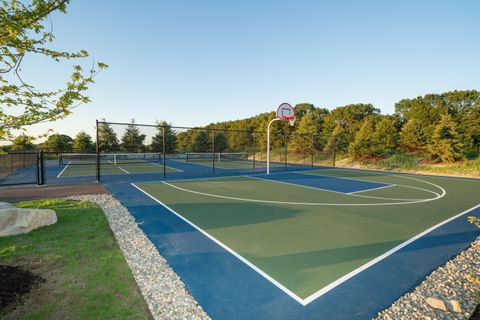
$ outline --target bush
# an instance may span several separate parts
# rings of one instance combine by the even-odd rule
[[[386,169],[395,169],[399,168],[408,169],[413,169],[417,167],[418,166],[418,162],[417,161],[413,156],[406,154],[398,153],[400,154],[395,154],[388,158],[384,160],[380,161],[380,165]]]

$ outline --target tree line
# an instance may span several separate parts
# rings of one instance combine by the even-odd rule
[[[478,156],[480,148],[480,93],[475,90],[468,90],[425,95],[410,99],[403,99],[395,104],[395,113],[391,115],[382,115],[379,109],[370,104],[353,104],[337,107],[332,110],[316,107],[312,104],[304,103],[295,105],[294,110],[297,117],[295,127],[290,127],[287,122],[279,121],[272,125],[271,143],[272,149],[282,149],[287,143],[289,152],[301,152],[309,154],[313,152],[330,152],[335,147],[338,157],[348,157],[353,160],[363,160],[385,158],[397,153],[407,153],[430,159],[436,162],[452,162]],[[133,119],[120,137],[108,123],[102,123],[99,127],[99,146],[102,152],[126,151],[131,152],[162,151],[165,133],[165,149],[167,153],[182,152],[210,152],[215,144],[215,152],[230,151],[242,151],[251,152],[254,146],[259,150],[266,149],[266,131],[269,121],[275,117],[274,111],[244,119],[214,123],[204,127],[187,130],[178,130],[165,121],[157,122],[156,132],[149,139]],[[51,135],[40,147],[50,150],[85,152],[93,152],[96,146],[91,137],[84,132],[80,132],[74,138],[60,134]],[[14,140],[11,148],[15,150],[35,148],[30,137],[22,135]],[[213,136],[211,128],[216,130]]]

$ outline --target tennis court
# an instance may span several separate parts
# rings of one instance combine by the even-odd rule
[[[137,183],[132,185],[146,195],[214,242],[299,304],[305,306],[408,245],[456,218],[475,213],[480,201],[478,194],[480,180],[401,174],[343,169],[322,169],[318,170],[210,178]]]
[[[154,173],[163,173],[165,168],[165,172],[177,172],[182,171],[168,166],[164,167],[160,153],[114,153],[110,154],[103,154],[99,160],[101,175],[123,174]],[[95,176],[97,169],[97,159],[95,154],[61,154],[59,157],[59,166],[62,168],[56,178],[65,177]]]

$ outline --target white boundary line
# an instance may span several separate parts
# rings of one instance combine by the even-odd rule
[[[59,178],[67,168],[70,164],[71,162],[70,160],[65,167],[61,171],[57,176],[57,178]]]
[[[391,184],[389,185],[383,186],[374,188],[361,190],[347,193],[350,194],[356,194],[358,193],[371,191],[376,190],[387,188],[395,186],[398,186],[395,184]]]
[[[449,222],[463,215],[480,207],[480,204],[477,205],[462,212],[448,219],[443,221],[420,233],[406,241],[400,244],[374,259],[358,268],[354,270],[311,295],[303,300],[305,304],[304,305],[308,304],[345,281],[351,278],[375,264],[391,255],[411,243],[432,231]]]
[[[436,200],[442,198],[447,193],[440,187],[444,192],[441,194],[436,194],[436,197],[432,198],[424,199],[415,199],[411,201],[399,202],[390,202],[368,203],[333,203],[311,202],[298,202],[284,201],[268,200],[256,199],[244,198],[225,196],[217,194],[208,193],[192,190],[180,187],[172,184],[165,181],[160,182],[171,187],[175,189],[190,193],[217,198],[247,202],[262,203],[279,204],[294,205],[317,206],[379,206],[398,205],[413,204],[427,202]],[[373,197],[344,193],[340,193],[347,196],[364,197],[371,198]],[[289,183],[266,179],[261,179],[267,181],[289,184]],[[303,186],[291,184],[293,185],[299,187],[307,187]],[[318,188],[310,187],[308,188],[323,190]],[[260,180],[261,178],[255,177]]]
[[[349,193],[341,192],[333,190],[310,186],[281,181],[271,179],[263,178],[256,176],[244,176],[244,177],[261,180],[266,181],[274,182],[284,184],[305,188],[324,191],[329,192],[335,193],[343,195],[347,195],[364,198],[369,198],[381,200],[405,201],[411,201],[424,200],[422,199],[411,199],[393,198],[379,197],[362,195],[358,195],[353,193]],[[383,186],[379,188],[381,188],[390,187],[395,185],[389,185],[387,186]],[[421,189],[423,190],[431,192],[431,191],[425,189]],[[437,196],[439,195],[435,193],[433,193]],[[368,190],[363,190],[366,191],[370,191]],[[369,189],[372,190],[374,189]]]
[[[256,266],[240,255],[232,249],[218,240],[196,225],[184,217],[162,202],[139,187],[132,182],[131,185],[167,209],[181,219],[193,227],[204,235],[211,240],[223,248],[244,263],[279,288],[299,303],[305,306],[304,300],[291,291],[273,278],[264,272]]]
[[[269,281],[302,305],[305,306],[336,287],[346,281],[384,259],[425,235],[434,230],[463,215],[480,207],[480,204],[479,204],[435,225],[398,245],[383,254],[359,267],[312,294],[304,299],[301,298],[250,262],[230,248],[184,217],[153,196],[142,189],[133,183],[130,184],[153,200],[161,205],[196,229],[208,238],[216,243]]]
[[[118,168],[128,174],[129,174],[131,173],[121,167],[119,166],[117,166]]]

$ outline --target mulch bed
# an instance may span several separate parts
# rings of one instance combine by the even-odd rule
[[[23,295],[29,292],[33,288],[35,284],[45,282],[44,279],[27,271],[15,266],[0,265],[0,309],[2,309],[9,305],[12,302],[16,300]]]

